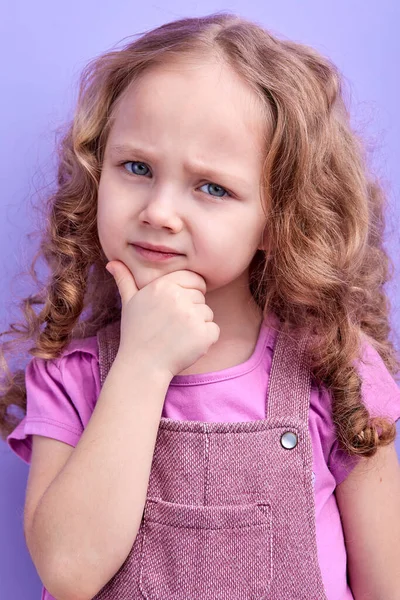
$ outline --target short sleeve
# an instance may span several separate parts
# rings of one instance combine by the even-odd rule
[[[400,418],[400,388],[386,366],[378,352],[365,337],[362,347],[362,356],[356,361],[355,366],[361,378],[361,390],[362,400],[372,417],[382,416],[394,423]],[[356,465],[360,457],[355,456],[349,456],[340,448],[335,438],[330,455],[328,466],[335,478],[338,486],[345,479]]]
[[[99,391],[98,354],[96,336],[82,340],[73,340],[60,358],[51,360],[40,359],[35,357],[28,363],[25,372],[27,403],[26,415],[6,440],[11,450],[25,462],[30,465],[32,446],[32,433],[56,439],[75,447],[92,414]]]

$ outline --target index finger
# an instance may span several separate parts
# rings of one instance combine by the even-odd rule
[[[206,294],[207,288],[205,280],[202,276],[197,273],[193,271],[187,270],[177,270],[179,271],[174,271],[163,276],[172,280],[183,287],[191,289],[196,289],[200,291],[204,294]]]

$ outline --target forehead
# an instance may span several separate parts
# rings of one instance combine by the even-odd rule
[[[269,125],[264,104],[254,90],[231,68],[219,60],[201,59],[197,57],[189,59],[175,59],[165,64],[154,65],[145,71],[125,89],[115,104],[111,118],[110,138],[114,142],[121,143],[121,137],[131,136],[142,138],[149,144],[162,144],[162,140],[169,138],[192,146],[200,152],[203,147],[213,147],[223,154],[254,155],[261,159],[264,154],[267,132]]]

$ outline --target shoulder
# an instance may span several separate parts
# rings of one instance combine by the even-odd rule
[[[361,335],[360,354],[353,364],[361,380],[361,400],[372,418],[379,416],[383,417],[394,423],[400,418],[400,388],[386,366],[380,355],[367,336]],[[324,408],[320,408],[329,419],[324,421],[325,447],[325,452],[328,468],[334,476],[337,485],[343,482],[359,462],[359,457],[350,456],[339,447],[332,418],[332,392],[324,387],[320,391],[319,400]]]
[[[57,359],[55,359],[56,365],[59,366],[63,361],[65,363],[66,357],[74,355],[80,356],[87,355],[91,356],[97,359],[98,357],[98,347],[97,336],[96,335],[84,338],[76,339],[71,340],[69,344],[63,349],[61,356]]]
[[[84,391],[89,387],[93,387],[98,369],[98,348],[96,336],[80,339],[73,339],[64,349],[59,357],[54,359],[46,359],[35,357],[29,362],[26,368],[25,379],[28,394],[33,389],[38,393],[40,388],[50,390],[54,390],[56,386],[64,388],[64,393],[72,398],[79,400]]]
[[[100,392],[101,386],[101,365],[119,345],[120,327],[120,320],[108,324],[103,327],[94,335],[86,337],[72,339],[64,349],[58,358],[48,360],[34,357],[26,368],[26,380],[28,381],[34,371],[43,375],[43,383],[45,384],[46,376],[52,376],[56,379],[60,379],[63,385],[69,394],[79,397],[79,390],[92,400],[90,404],[93,410],[95,401]],[[88,388],[90,388],[88,396]]]
[[[92,414],[99,392],[99,380],[97,358],[97,345],[96,336],[83,339],[73,339],[57,359],[32,358],[25,369],[26,403],[26,414],[7,439],[8,446],[28,464],[30,463],[33,434],[54,438],[75,447]]]
[[[84,360],[86,356],[95,359],[98,363],[101,350],[106,346],[118,343],[120,338],[120,320],[116,320],[100,328],[98,332],[94,335],[86,337],[72,339],[69,343],[63,350],[60,357],[54,361],[57,367],[59,367],[64,363],[72,361],[67,357],[72,357],[76,360]]]
[[[353,363],[361,379],[361,394],[363,402],[372,417],[378,416],[382,416],[395,421],[400,417],[400,387],[386,366],[378,351],[374,348],[373,343],[367,335],[362,334],[361,339],[361,347],[360,356]]]
[[[98,352],[96,336],[80,339],[73,339],[63,350],[59,358],[49,359],[33,357],[28,364],[25,371],[25,380],[27,395],[27,404],[28,412],[38,405],[55,408],[59,406],[61,397],[66,400],[80,412],[80,407],[84,404],[92,405],[97,392],[98,370]],[[62,402],[65,408],[66,402]]]

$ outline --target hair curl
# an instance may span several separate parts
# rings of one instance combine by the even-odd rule
[[[120,298],[114,280],[104,267],[107,262],[97,234],[97,195],[104,150],[116,101],[132,82],[153,65],[184,56],[222,57],[258,95],[272,125],[260,183],[264,205],[266,252],[257,251],[250,266],[250,290],[265,315],[274,312],[292,336],[307,334],[309,363],[315,381],[332,392],[333,419],[341,448],[351,455],[373,456],[379,446],[391,443],[396,435],[395,425],[384,418],[371,418],[361,399],[361,381],[352,362],[360,356],[362,339],[370,341],[393,376],[400,371],[400,363],[389,337],[389,301],[382,286],[392,277],[393,264],[383,248],[385,194],[377,179],[369,173],[363,144],[352,128],[342,92],[342,78],[333,63],[308,46],[278,38],[255,23],[224,11],[198,18],[183,18],[139,35],[136,40],[93,59],[82,71],[76,110],[57,147],[58,159],[57,186],[44,205],[45,222],[39,246],[29,269],[38,290],[19,304],[25,322],[13,323],[1,335],[13,334],[15,340],[0,343],[3,379],[0,401],[0,431],[4,440],[20,420],[8,409],[19,408],[26,415],[26,392],[23,369],[10,371],[4,353],[33,341],[29,354],[45,359],[57,358],[72,339],[94,335],[98,329],[120,318]],[[45,285],[36,276],[35,263],[42,256],[51,270]],[[37,315],[35,305],[42,306]]]

